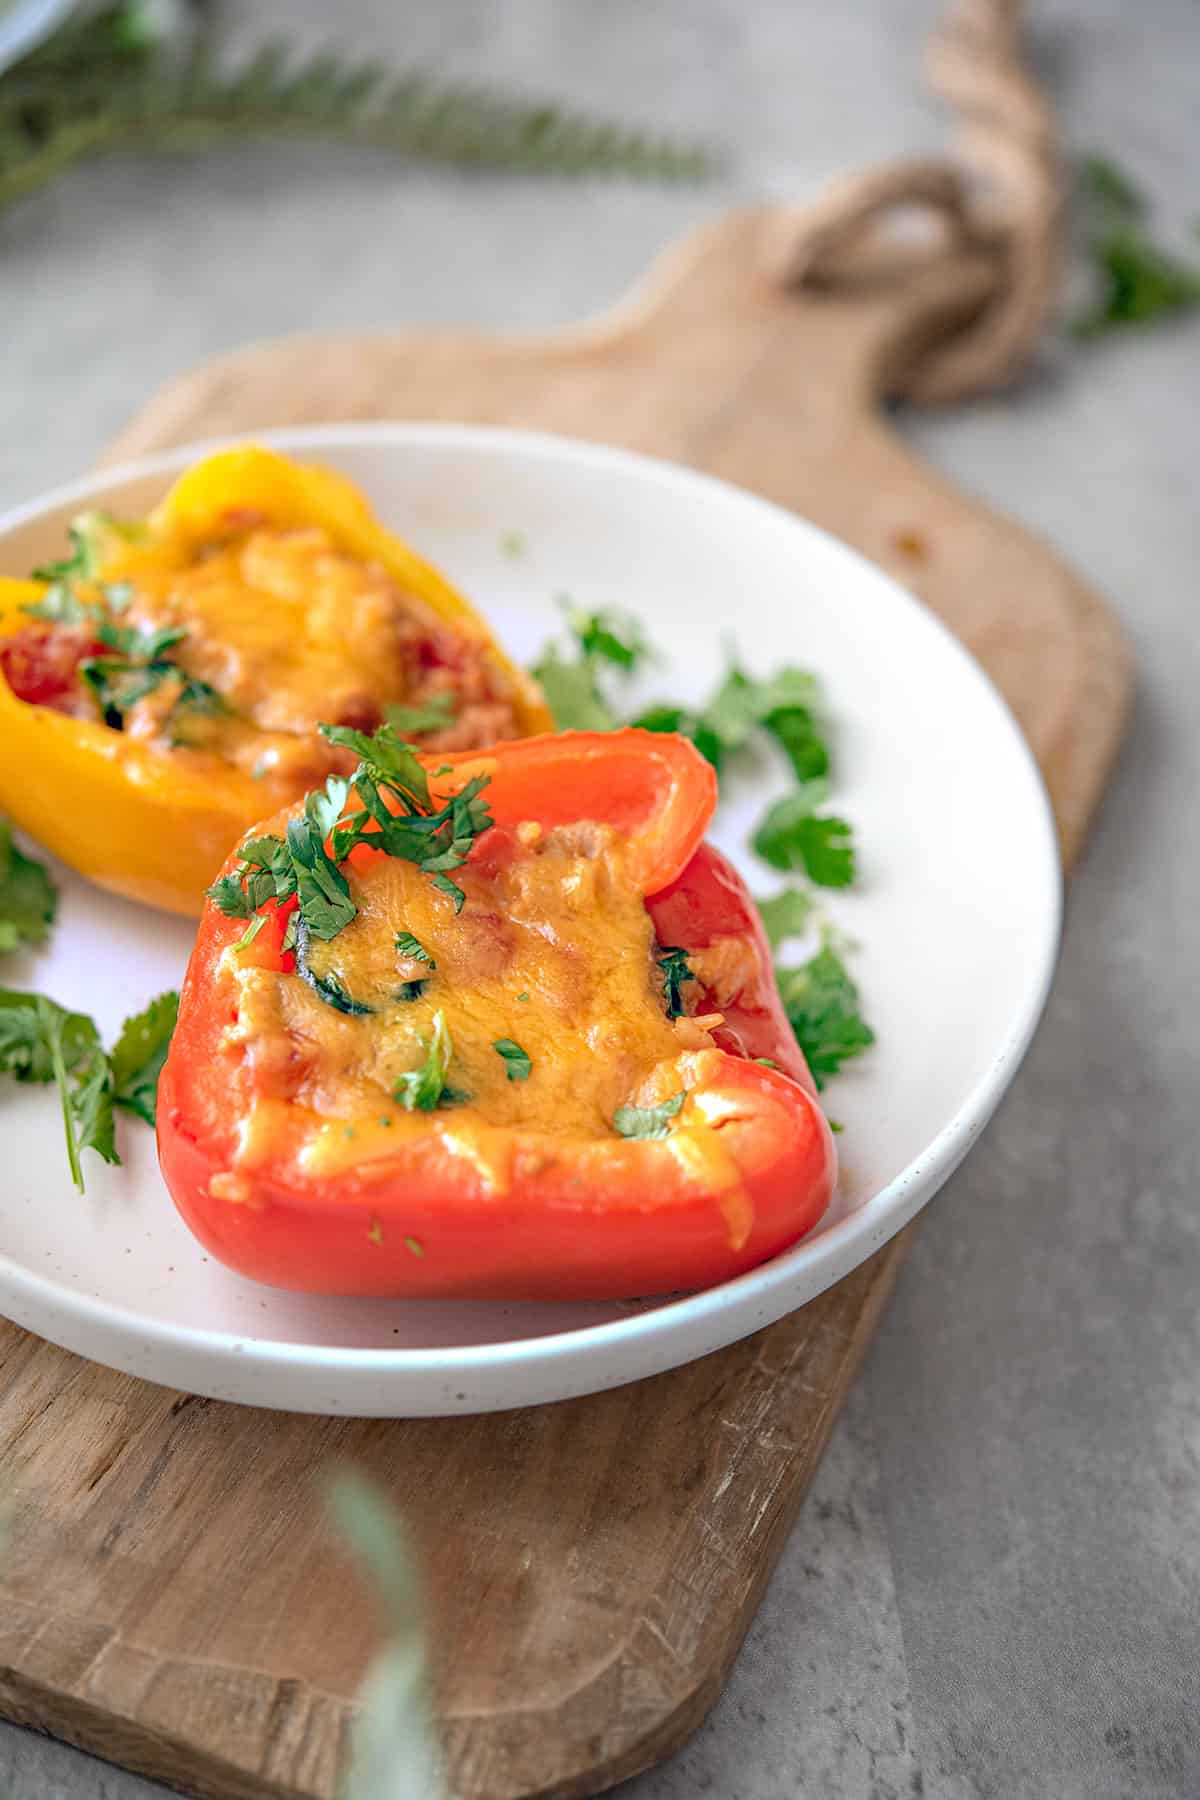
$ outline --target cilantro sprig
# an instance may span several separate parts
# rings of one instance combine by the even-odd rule
[[[875,1043],[875,1034],[862,1016],[859,992],[834,944],[828,941],[808,961],[796,967],[775,969],[779,989],[790,1023],[819,1089],[848,1062]]]
[[[851,885],[855,876],[855,857],[852,828],[843,818],[819,812],[828,795],[825,781],[813,781],[802,784],[779,799],[768,809],[753,838],[754,850],[775,868],[786,871],[802,870],[817,887],[839,888]]]
[[[57,910],[57,892],[45,866],[22,852],[13,841],[12,828],[8,822],[0,817],[0,954],[23,946],[36,946],[46,939]]]
[[[620,721],[604,690],[604,673],[616,671],[620,677],[629,677],[654,656],[640,623],[634,616],[612,609],[585,610],[561,599],[569,640],[565,651],[561,644],[549,643],[532,672],[539,682],[559,729],[608,731],[617,728]]]
[[[1148,228],[1149,207],[1142,191],[1114,162],[1094,154],[1081,159],[1078,170],[1078,192],[1087,248],[1095,271],[1097,292],[1090,306],[1070,322],[1074,336],[1087,340],[1121,327],[1143,325],[1200,306],[1200,267],[1174,254],[1153,239]]]
[[[357,908],[341,865],[358,844],[409,862],[433,877],[433,885],[451,896],[459,912],[466,895],[447,873],[466,861],[477,837],[493,823],[483,795],[490,777],[477,775],[448,797],[436,796],[415,750],[386,723],[370,736],[353,728],[323,724],[319,728],[328,741],[356,753],[361,759],[349,781],[337,776],[306,796],[301,814],[290,819],[284,840],[268,834],[244,843],[235,869],[206,890],[219,910],[231,918],[248,919],[264,904],[296,895],[301,922],[311,935],[328,942],[356,916]],[[352,795],[362,803],[356,810],[347,811]]]
[[[122,1106],[153,1125],[157,1083],[177,1014],[178,995],[168,993],[151,1002],[144,1012],[126,1021],[111,1056],[105,1053],[95,1021],[85,1014],[70,1011],[45,995],[0,987],[0,1072],[26,1083],[58,1084],[69,1167],[77,1191],[84,1193],[83,1152],[90,1149],[109,1165],[121,1163],[115,1141],[114,1106]]]

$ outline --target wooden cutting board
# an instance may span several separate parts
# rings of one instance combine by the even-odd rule
[[[438,1694],[454,1794],[468,1800],[592,1794],[664,1756],[687,1738],[721,1688],[905,1251],[901,1237],[825,1296],[754,1338],[678,1371],[587,1400],[466,1420],[363,1422],[273,1414],[183,1396],[95,1367],[9,1327],[0,1327],[0,1466],[19,1497],[0,1589],[0,1710],[131,1767],[216,1800],[332,1800],[355,1687],[373,1643],[370,1609],[329,1546],[310,1478],[332,1458],[354,1459],[386,1486],[412,1523],[428,1564]],[[186,378],[155,398],[115,446],[117,458],[196,438],[304,421],[378,417],[468,419],[549,428],[663,454],[734,480],[817,520],[915,588],[977,654],[1007,695],[1047,775],[1067,861],[1074,856],[1115,752],[1129,685],[1126,649],[1103,604],[1044,547],[915,462],[883,420],[880,405],[899,363],[973,314],[994,273],[966,252],[820,295],[789,293],[777,271],[791,215],[762,208],[724,218],[668,255],[641,291],[612,317],[559,335],[522,338],[391,334],[292,340],[251,350]]]

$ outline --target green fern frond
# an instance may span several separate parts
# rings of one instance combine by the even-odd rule
[[[449,83],[415,70],[396,74],[377,61],[351,62],[329,52],[294,60],[282,44],[268,43],[238,69],[223,66],[209,31],[193,32],[183,51],[143,30],[137,0],[129,0],[62,30],[0,79],[0,208],[46,184],[76,161],[115,147],[198,150],[230,139],[315,134],[459,167],[669,181],[702,180],[713,167],[709,151],[679,146],[656,135],[575,114],[554,104],[515,99],[481,86]]]

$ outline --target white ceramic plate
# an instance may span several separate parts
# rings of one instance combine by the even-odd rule
[[[283,450],[332,462],[363,486],[380,512],[475,599],[518,659],[531,660],[559,622],[555,595],[635,610],[667,657],[633,697],[701,698],[719,674],[731,638],[753,673],[795,660],[824,677],[837,727],[837,804],[859,831],[861,885],[834,903],[836,923],[860,942],[853,964],[879,1044],[830,1086],[826,1105],[843,1127],[840,1189],[830,1214],[807,1240],[756,1271],[708,1292],[656,1303],[531,1305],[310,1298],[253,1285],[207,1259],[177,1217],[157,1172],[150,1132],[123,1121],[124,1168],[109,1171],[90,1158],[85,1199],[69,1185],[54,1095],[6,1085],[0,1095],[5,1171],[0,1207],[0,1312],[59,1344],[139,1376],[220,1398],[297,1410],[391,1416],[483,1410],[554,1400],[643,1377],[707,1353],[781,1317],[845,1275],[902,1227],[948,1178],[986,1122],[1015,1073],[1045,1001],[1059,936],[1060,876],[1051,818],[1038,771],[1007,709],[978,667],[924,608],[869,564],[808,523],[723,484],[670,465],[576,442],[482,428],[376,425],[263,434]],[[96,1016],[105,1033],[182,974],[192,935],[188,925],[118,900],[61,871],[61,917],[47,954],[6,960],[4,982],[37,987]],[[67,519],[86,505],[138,516],[197,452],[195,447],[90,479],[0,519],[0,569],[18,574],[59,551]],[[747,834],[768,798],[787,784],[783,765],[760,761],[729,787],[714,835],[764,895],[779,881],[745,850]]]

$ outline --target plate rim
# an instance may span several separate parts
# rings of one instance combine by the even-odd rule
[[[1038,912],[1037,970],[1002,1044],[955,1112],[905,1168],[837,1223],[740,1276],[636,1314],[538,1336],[475,1344],[413,1348],[321,1346],[167,1323],[69,1288],[0,1254],[6,1308],[17,1297],[92,1332],[129,1334],[142,1347],[201,1365],[254,1366],[261,1377],[317,1368],[321,1374],[389,1380],[500,1376],[518,1366],[585,1363],[609,1353],[635,1352],[684,1306],[705,1347],[681,1349],[651,1370],[618,1373],[571,1388],[572,1392],[596,1391],[693,1360],[747,1336],[816,1298],[897,1235],[950,1178],[994,1113],[1029,1048],[1050,992],[1061,942],[1064,880],[1053,811],[1041,770],[1007,700],[987,671],[934,611],[887,571],[810,519],[747,489],[681,462],[565,434],[467,422],[370,420],[287,426],[209,436],[113,465],[51,489],[0,513],[0,538],[62,506],[94,497],[97,488],[162,475],[217,449],[253,443],[301,455],[325,448],[428,444],[432,439],[452,448],[511,451],[548,458],[569,458],[727,497],[782,520],[890,590],[892,602],[919,616],[988,695],[1000,714],[1039,803],[1037,833],[1044,903]],[[800,1249],[807,1253],[801,1284],[810,1290],[802,1301],[786,1294],[799,1273],[785,1259]],[[141,1356],[114,1365],[153,1382]],[[469,1403],[445,1410],[478,1410],[479,1395]],[[65,1332],[53,1340],[75,1352]]]

